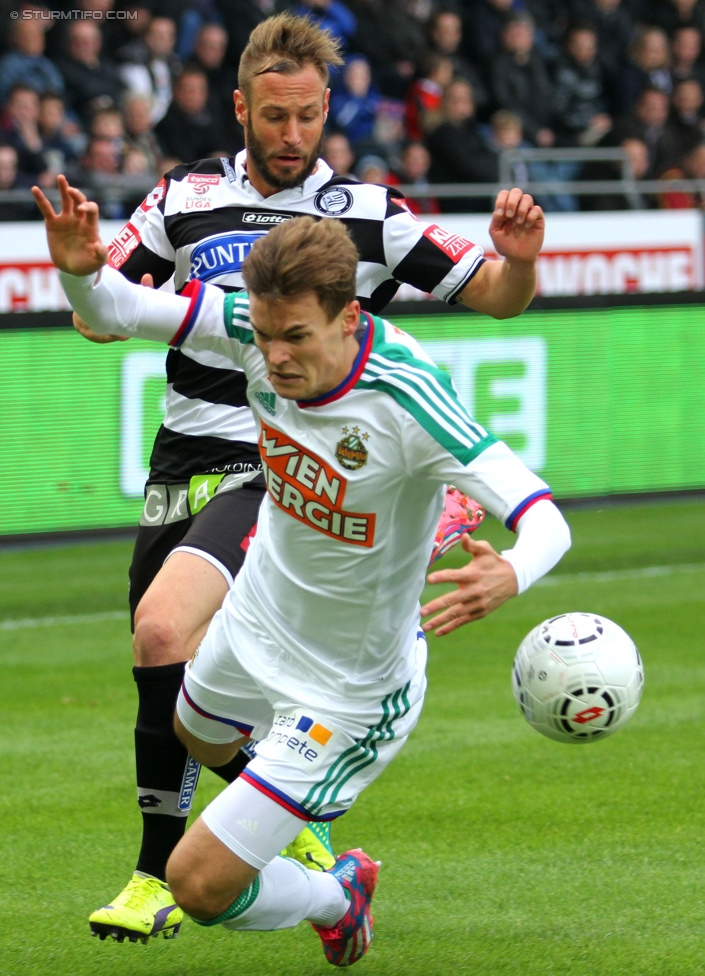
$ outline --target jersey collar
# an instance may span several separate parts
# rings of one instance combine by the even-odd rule
[[[371,316],[363,310],[362,315],[366,322],[363,334],[360,338],[360,347],[348,376],[335,388],[315,398],[295,401],[299,407],[304,408],[323,406],[341,398],[356,385],[367,363],[372,346],[374,331],[374,326]]]
[[[248,178],[246,165],[247,161],[247,150],[242,150],[235,157],[235,173],[239,187],[256,201],[270,204],[275,201],[279,205],[283,205],[289,200],[293,202],[313,194],[332,179],[334,175],[333,171],[323,159],[319,157],[316,171],[308,177],[302,185],[286,190],[282,190],[270,196],[265,198],[253,187]]]

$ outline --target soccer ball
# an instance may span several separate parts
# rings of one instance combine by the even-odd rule
[[[629,635],[613,621],[594,614],[577,612],[564,614],[544,621],[533,629],[522,642],[515,657],[512,680],[514,696],[527,721],[538,731],[549,738],[566,743],[586,743],[607,737],[622,727],[636,710],[642,694],[644,674],[639,652]]]

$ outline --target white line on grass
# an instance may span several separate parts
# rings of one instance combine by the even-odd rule
[[[705,563],[698,563],[694,564],[680,564],[637,568],[600,572],[583,572],[571,574],[557,574],[548,576],[538,581],[535,585],[551,586],[564,583],[585,581],[596,582],[611,582],[619,580],[654,578],[665,577],[682,573],[692,573],[705,571]]]
[[[128,615],[125,611],[111,611],[91,614],[58,616],[37,618],[8,619],[0,621],[0,631],[7,631],[30,628],[47,627],[78,624],[90,624],[105,621],[127,619]]]

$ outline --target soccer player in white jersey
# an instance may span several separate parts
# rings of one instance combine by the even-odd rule
[[[532,299],[536,264],[523,256],[527,246],[532,254],[539,226],[522,224],[521,196],[508,196],[504,221],[492,223],[493,245],[504,260],[485,260],[482,248],[462,235],[413,218],[398,190],[336,177],[318,153],[328,109],[328,69],[342,62],[336,41],[309,20],[286,13],[266,19],[253,31],[240,63],[234,110],[244,129],[247,149],[235,157],[206,159],[175,167],[157,185],[110,244],[110,260],[132,282],[149,273],[158,287],[173,275],[176,291],[196,278],[229,290],[242,288],[242,261],[255,240],[279,223],[301,214],[344,221],[359,252],[356,295],[365,311],[379,314],[404,281],[448,303],[458,302],[498,318],[518,314]],[[173,734],[171,716],[185,665],[243,562],[264,490],[253,418],[248,408],[244,376],[226,355],[197,353],[188,347],[170,350],[167,359],[166,414],[151,455],[145,502],[130,568],[130,608],[134,621],[134,675],[138,699],[135,744],[137,796],[142,818],[142,837],[135,873],[121,893],[89,916],[92,933],[132,941],[159,933],[169,937],[178,930],[181,916],[164,882],[167,857],[183,833],[199,769]],[[293,851],[313,868],[331,856],[306,828]],[[228,782],[242,769],[243,755],[216,771]]]
[[[259,742],[248,769],[213,801],[180,841],[169,861],[167,876],[177,903],[199,923],[243,930],[284,928],[308,919],[320,937],[327,960],[344,967],[362,958],[372,938],[371,902],[379,866],[358,848],[341,855],[330,870],[317,874],[278,854],[309,820],[328,822],[343,814],[400,749],[418,720],[425,690],[426,630],[441,635],[489,613],[549,570],[569,546],[569,531],[544,482],[466,413],[446,373],[434,366],[413,339],[383,320],[362,312],[354,291],[357,253],[342,223],[301,217],[283,223],[255,244],[243,268],[250,301],[194,280],[180,297],[137,287],[103,264],[106,250],[97,237],[97,207],[64,185],[59,217],[38,188],[34,192],[45,218],[51,252],[70,302],[91,327],[229,354],[247,376],[249,400],[257,419],[267,495],[245,563],[186,671],[174,721],[177,733],[195,759],[213,766],[229,762],[246,737]],[[453,481],[519,534],[513,549],[500,553],[465,536],[462,545],[473,558],[463,569],[433,573],[430,581],[454,581],[458,589],[418,607],[446,483]],[[522,215],[529,224],[542,221],[541,209],[533,206]]]

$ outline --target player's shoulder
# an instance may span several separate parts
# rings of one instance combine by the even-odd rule
[[[229,177],[229,174],[225,167],[226,163],[232,171],[232,165],[226,157],[210,157],[186,163],[180,163],[165,173],[164,177],[167,182],[181,182],[190,175]]]
[[[450,375],[438,366],[427,354],[416,338],[386,319],[376,316],[369,316],[373,333],[368,360],[369,369],[363,374],[369,382],[383,382],[394,374],[398,377],[404,374],[410,375],[416,372],[422,377],[441,382],[444,387],[451,388]]]

